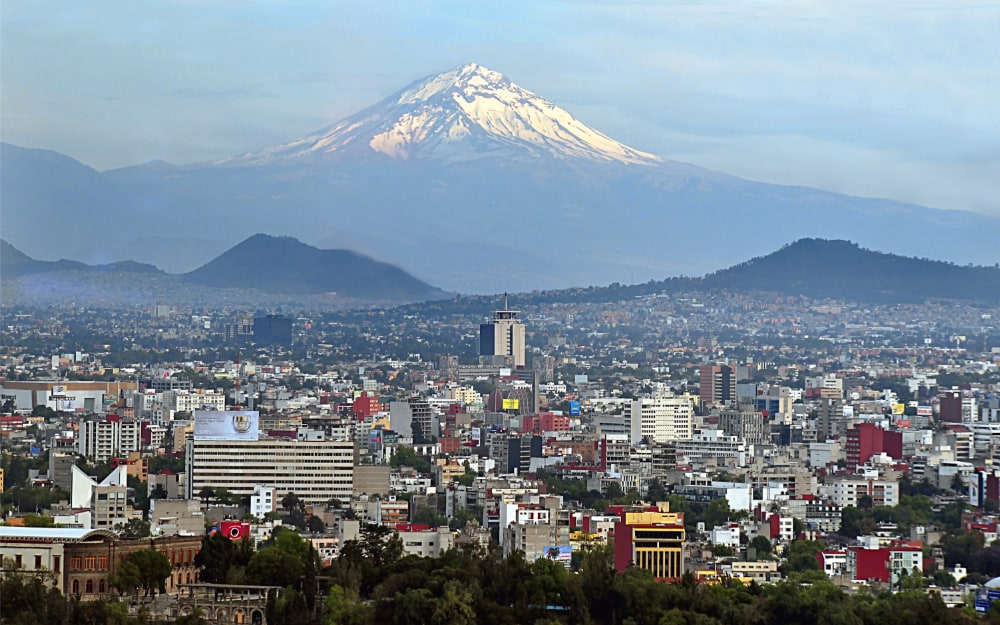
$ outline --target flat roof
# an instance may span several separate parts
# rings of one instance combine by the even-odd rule
[[[86,528],[46,528],[11,526],[0,526],[0,541],[7,540],[42,540],[59,542],[80,541],[90,537],[90,535],[111,536],[107,530],[97,530]]]

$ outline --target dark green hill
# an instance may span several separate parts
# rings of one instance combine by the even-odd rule
[[[290,294],[310,294],[332,292],[348,297],[382,300],[423,300],[447,297],[446,293],[416,278],[397,267],[348,250],[322,250],[303,243],[291,237],[277,237],[264,234],[255,234],[205,265],[183,276],[187,280],[198,284],[223,288],[243,288]]]
[[[945,262],[905,257],[868,250],[846,240],[801,239],[772,253],[705,276],[701,281],[701,288],[735,290],[772,291],[784,294],[872,302],[910,302],[937,299],[1000,301],[1000,267],[961,266]]]

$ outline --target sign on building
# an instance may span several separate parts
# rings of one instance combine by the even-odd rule
[[[259,439],[259,411],[220,411],[194,410],[194,440],[248,440],[255,441]]]

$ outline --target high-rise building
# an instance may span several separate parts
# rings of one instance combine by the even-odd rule
[[[518,317],[520,311],[510,309],[505,294],[503,310],[494,310],[491,321],[480,325],[480,355],[482,359],[492,361],[497,357],[507,357],[513,367],[524,367],[526,363],[525,336],[525,327]]]
[[[770,442],[770,431],[767,417],[761,412],[754,410],[752,406],[741,406],[737,409],[728,409],[722,410],[719,416],[719,427],[726,435],[734,436],[749,445],[759,445]]]
[[[699,392],[703,407],[708,407],[727,404],[736,400],[736,375],[735,368],[729,365],[703,365],[700,369],[700,379]]]
[[[412,435],[415,443],[420,443],[429,441],[440,434],[438,423],[430,404],[426,399],[419,395],[414,395],[406,399],[411,412]]]
[[[960,423],[963,421],[962,416],[962,395],[960,391],[956,390],[947,390],[940,393],[939,415],[941,421],[955,423]]]
[[[268,314],[262,317],[255,317],[253,320],[253,337],[255,342],[260,345],[291,345],[292,341],[292,320],[281,315],[276,315]]]
[[[625,421],[628,425],[632,444],[637,444],[645,439],[659,443],[690,439],[693,433],[693,422],[694,412],[693,399],[689,396],[675,396],[663,394],[650,397],[636,399],[626,405]]]

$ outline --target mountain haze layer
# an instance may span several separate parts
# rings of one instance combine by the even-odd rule
[[[597,284],[641,282],[666,276],[706,274],[803,237],[853,240],[864,247],[909,256],[928,256],[958,263],[995,264],[1000,219],[967,212],[932,209],[889,200],[853,197],[807,188],[758,183],[651,155],[622,144],[589,127],[564,110],[493,71],[471,64],[419,81],[376,104],[325,129],[272,148],[207,163],[178,166],[158,162],[100,173],[60,155],[3,145],[3,235],[36,258],[72,257],[91,262],[108,262],[97,249],[128,248],[131,257],[175,271],[189,271],[211,260],[217,253],[258,232],[282,232],[321,248],[351,249],[395,264],[455,292],[503,292]]]

